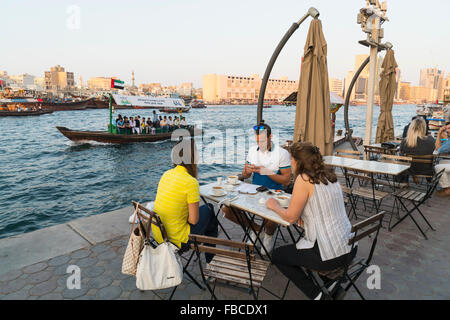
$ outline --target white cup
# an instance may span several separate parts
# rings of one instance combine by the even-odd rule
[[[211,189],[213,190],[213,194],[216,196],[222,196],[224,192],[224,191],[223,187],[217,186],[215,186]]]
[[[237,183],[238,179],[238,176],[229,176],[228,178],[228,182],[229,184],[233,184],[233,185]]]
[[[233,190],[234,189],[233,185],[228,184],[224,186],[224,189],[229,192]]]
[[[279,196],[278,195],[277,200],[282,207],[286,207],[289,206],[289,201],[290,201],[289,197],[285,196]]]
[[[222,177],[218,177],[217,180],[217,185],[221,185],[222,183]]]

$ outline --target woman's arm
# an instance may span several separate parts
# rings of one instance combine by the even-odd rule
[[[188,223],[192,224],[193,225],[197,224],[199,219],[199,202],[195,202],[197,203],[192,203],[188,204],[188,212],[189,210],[188,219]]]
[[[277,200],[273,198],[267,200],[266,206],[280,215],[281,218],[290,223],[294,223],[298,221],[309,198],[314,190],[314,186],[310,183],[308,181],[304,181],[302,177],[298,176],[295,182],[293,191],[290,203],[288,208],[286,209],[280,206]]]

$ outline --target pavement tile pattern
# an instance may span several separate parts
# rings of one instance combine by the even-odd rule
[[[85,248],[0,275],[0,300],[23,300],[28,299],[51,300],[74,299],[87,300],[153,300],[166,299],[170,296],[172,289],[142,292],[136,288],[135,278],[121,273],[122,258],[128,241],[128,234],[96,245]],[[450,299],[450,220],[449,211],[450,199],[434,197],[423,207],[423,211],[437,231],[427,230],[428,241],[423,237],[409,218],[405,220],[390,232],[385,227],[381,230],[372,263],[381,269],[381,288],[369,289],[366,283],[371,282],[370,273],[363,273],[356,284],[366,299],[382,300],[401,299]],[[173,299],[199,300],[210,300],[209,291],[200,289],[186,276],[174,294]],[[216,293],[219,299],[236,299],[240,300],[253,299],[246,289],[217,282]],[[272,264],[262,285],[276,294],[281,295],[288,281]],[[221,222],[233,240],[242,240],[243,233],[240,227],[226,221],[219,215]],[[77,266],[81,272],[81,289],[71,289],[71,274],[68,266]],[[285,299],[306,299],[305,295],[291,283]],[[359,242],[358,256],[367,257],[370,243],[365,238]],[[188,269],[201,284],[202,282],[197,261],[193,260]],[[347,300],[360,299],[353,287],[346,295]],[[272,295],[260,289],[259,299],[274,299]],[[285,244],[282,238],[278,237],[276,246],[281,246]],[[286,230],[282,230],[285,239],[290,239]],[[423,221],[418,217],[419,224],[426,229]],[[220,237],[226,238],[221,231]],[[393,203],[386,202],[387,207]],[[357,211],[362,212],[363,206]]]

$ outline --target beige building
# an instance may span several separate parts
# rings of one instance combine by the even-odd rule
[[[409,82],[400,82],[399,85],[399,90],[398,88],[399,93],[398,95],[399,99],[404,101],[408,101],[410,100],[411,90],[411,83]]]
[[[443,71],[436,68],[428,68],[426,69],[422,69],[420,73],[420,87],[423,87],[437,90],[437,94],[436,95],[437,99],[442,99],[443,97],[444,81],[444,73]]]
[[[331,92],[333,92],[342,97],[343,93],[343,81],[340,79],[333,78],[329,78],[329,87]]]
[[[51,68],[50,71],[45,71],[45,84],[46,90],[55,92],[62,91],[67,91],[72,89],[75,85],[73,72],[66,72],[64,68],[59,65]]]
[[[412,86],[410,90],[410,100],[415,103],[421,103],[434,102],[437,100],[438,94],[438,90],[436,89],[420,86]]]
[[[193,83],[189,82],[185,83],[182,83],[177,89],[177,93],[181,96],[192,96],[195,92],[195,90],[193,86]]]
[[[203,76],[203,100],[208,103],[225,103],[229,102],[246,103],[257,103],[260,88],[262,80],[259,76],[255,74],[249,77],[230,76],[226,75],[208,74]],[[265,101],[276,102],[283,100],[293,92],[298,90],[298,81],[288,80],[287,76],[279,79],[269,79],[266,89],[265,96]]]
[[[87,85],[89,89],[99,91],[110,91],[111,89],[111,79],[113,78],[107,77],[95,77],[93,78],[92,78],[87,81]]]

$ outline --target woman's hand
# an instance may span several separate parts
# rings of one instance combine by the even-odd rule
[[[277,200],[273,198],[269,198],[266,202],[266,206],[267,208],[276,212],[280,207],[280,206]]]

